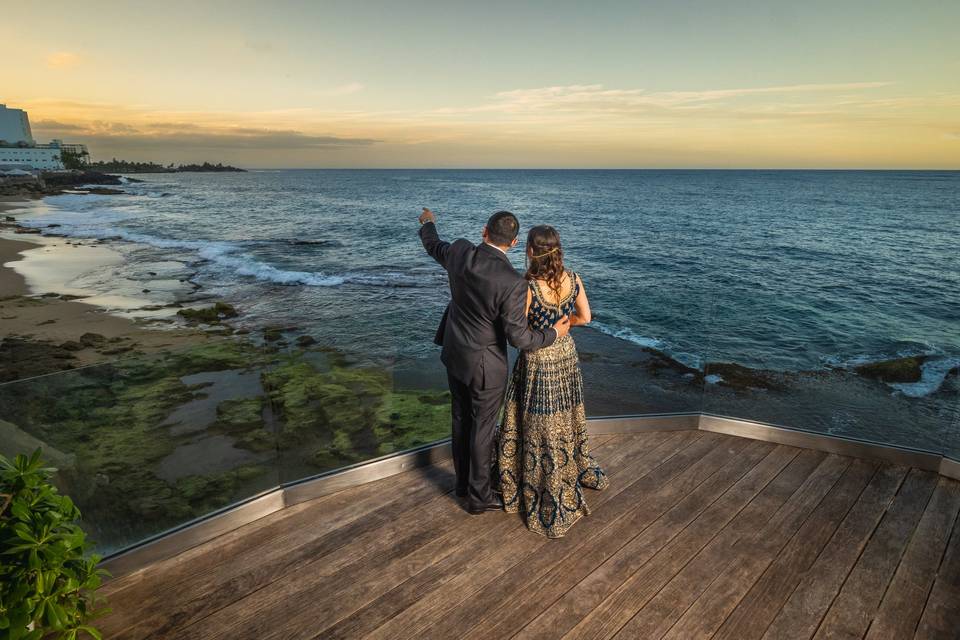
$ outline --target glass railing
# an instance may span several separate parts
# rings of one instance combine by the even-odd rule
[[[0,453],[9,456],[41,446],[48,461],[59,469],[57,483],[82,507],[84,523],[102,554],[113,553],[286,484],[443,439],[449,434],[449,395],[436,367],[425,360],[368,359],[343,349],[267,344],[244,338],[210,339],[195,346],[132,357],[0,384]],[[773,362],[744,367],[712,354],[700,368],[679,363],[653,347],[639,347],[589,328],[574,329],[581,356],[589,408],[593,416],[701,412],[939,453],[960,460],[960,385],[955,372],[944,376],[934,394],[910,394],[908,383],[887,382],[853,369],[784,373]],[[725,307],[710,300],[698,306],[705,314],[703,325],[726,323]],[[749,314],[776,324],[757,309]]]
[[[9,457],[41,447],[48,462],[59,470],[56,481],[76,502],[84,515],[84,524],[102,554],[110,554],[281,486],[336,469],[440,440],[449,433],[449,396],[445,389],[419,385],[410,376],[396,375],[391,363],[363,360],[336,349],[316,346],[298,347],[240,339],[211,339],[191,347],[120,359],[0,384],[0,453]]]
[[[627,214],[591,210],[591,224],[608,230],[610,250],[567,233],[564,249],[588,286],[595,323],[573,330],[584,376],[586,410],[590,417],[704,413],[935,453],[960,461],[960,308],[918,304],[918,296],[897,296],[898,272],[931,278],[939,301],[960,282],[955,265],[914,264],[914,256],[891,248],[912,233],[882,217],[853,221],[874,243],[856,246],[858,233],[844,231],[846,241],[821,242],[814,232],[820,218],[794,219],[813,194],[798,175],[775,178],[796,181],[797,202],[764,204],[753,176],[729,178],[744,183],[726,192],[722,179],[701,176],[703,191],[677,197],[674,211],[631,211],[645,223],[620,224]],[[363,219],[385,237],[406,237],[409,242],[376,255],[386,275],[365,266],[340,283],[284,288],[238,277],[215,282],[226,300],[234,293],[246,301],[238,323],[253,333],[198,341],[197,345],[0,383],[0,452],[8,456],[42,446],[49,461],[60,469],[58,483],[77,501],[100,552],[109,554],[284,485],[440,440],[449,435],[449,394],[437,347],[430,342],[448,296],[441,269],[421,252],[407,221],[395,222],[384,205]],[[268,240],[243,246],[260,260],[284,267],[290,241]],[[484,174],[483,179],[513,192],[544,179],[535,173],[521,177]],[[600,191],[613,189],[631,176],[589,173]],[[450,220],[446,237],[469,236],[476,233],[472,220]],[[312,256],[318,270],[337,272],[338,251]],[[666,178],[645,176],[653,191],[675,189]],[[743,198],[760,212],[747,221],[739,214]],[[275,315],[304,329],[265,327]],[[832,217],[845,215],[843,206],[830,204]],[[877,251],[877,270],[862,266]],[[513,265],[522,270],[523,255],[511,253]],[[414,187],[419,176],[403,174]],[[536,212],[549,218],[557,208]],[[531,191],[528,204],[543,195]]]
[[[108,554],[278,486],[278,459],[267,397],[261,380],[272,359],[245,342],[230,340],[215,340],[190,348],[122,359],[0,384],[0,421],[5,435],[0,441],[0,453],[9,456],[42,446],[46,460],[59,469],[56,482],[82,509],[84,523],[101,553]]]

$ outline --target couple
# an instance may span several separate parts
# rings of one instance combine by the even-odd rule
[[[604,489],[608,478],[589,454],[581,377],[577,353],[569,328],[590,322],[590,309],[580,276],[564,268],[559,233],[546,225],[531,228],[526,245],[527,272],[523,277],[512,267],[506,252],[517,245],[518,219],[506,210],[492,214],[482,232],[483,243],[476,246],[464,238],[451,243],[439,239],[435,214],[425,207],[420,218],[420,237],[426,251],[447,271],[452,298],[443,316],[434,342],[442,346],[441,359],[446,367],[451,395],[452,441],[457,496],[466,499],[467,509],[472,515],[500,509],[521,513],[529,529],[551,538],[561,537],[581,516],[589,513],[581,488]],[[521,351],[508,386],[507,341]],[[494,475],[498,478],[503,501],[493,493]],[[505,413],[498,435],[495,428],[502,407]]]

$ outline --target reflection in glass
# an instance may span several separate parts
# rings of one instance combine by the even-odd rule
[[[321,473],[433,442],[449,436],[449,393],[433,385],[418,388],[416,371],[404,370],[397,371],[392,362],[350,355],[343,351],[330,348],[315,347],[278,354],[272,367],[262,377],[278,427],[277,444],[281,461],[281,482],[286,483],[311,477]]]
[[[205,343],[189,349],[115,361],[0,385],[0,452],[8,456],[42,446],[46,460],[59,469],[57,480],[62,491],[70,495],[83,511],[83,527],[91,534],[99,553],[107,554],[277,486],[278,478],[272,419],[260,377],[269,363],[268,356],[245,342],[223,341]]]
[[[867,172],[789,172],[770,175],[759,172],[754,176],[744,175],[735,191],[739,197],[748,197],[748,206],[716,200],[719,223],[703,230],[717,240],[715,248],[703,256],[722,299],[711,325],[713,348],[706,366],[704,411],[811,431],[936,452],[943,451],[956,397],[957,376],[949,373],[960,364],[956,300],[945,295],[946,285],[958,277],[941,258],[950,254],[948,229],[957,227],[950,211],[948,185],[935,174]]]

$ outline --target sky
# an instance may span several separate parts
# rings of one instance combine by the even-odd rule
[[[250,168],[304,167],[551,168],[960,168],[960,2],[949,0],[670,1],[514,2],[487,1],[217,2],[6,2],[2,11],[5,59],[0,68],[0,103],[28,110],[36,139],[87,143],[94,158],[168,162],[220,161]]]

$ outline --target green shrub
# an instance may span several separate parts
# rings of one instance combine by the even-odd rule
[[[37,449],[30,457],[18,455],[12,462],[0,454],[0,635],[11,640],[51,638],[73,640],[83,637],[101,638],[101,634],[87,623],[94,617],[94,597],[104,572],[96,567],[100,557],[85,554],[89,545],[83,532],[75,522],[80,518],[80,512],[68,496],[61,496],[49,480],[55,469],[41,467],[41,450]]]

